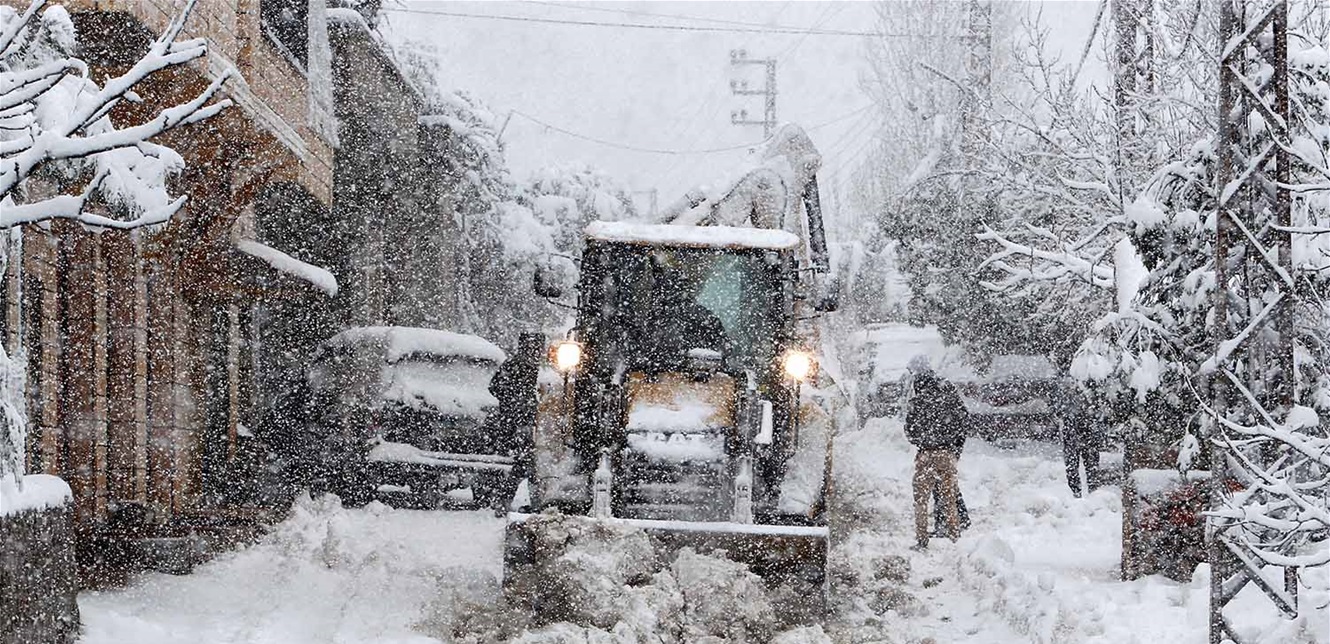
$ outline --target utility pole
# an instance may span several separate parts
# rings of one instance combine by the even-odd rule
[[[740,96],[764,96],[764,111],[762,120],[750,120],[746,109],[732,111],[732,125],[763,125],[764,138],[770,138],[777,124],[776,111],[776,58],[758,59],[749,58],[746,50],[739,49],[730,51],[731,65],[737,67],[748,65],[759,65],[765,68],[765,83],[762,89],[750,89],[747,80],[731,80],[732,94]]]

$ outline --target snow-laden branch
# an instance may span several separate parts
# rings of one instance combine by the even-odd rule
[[[1107,289],[1114,288],[1114,272],[1111,267],[1092,263],[1071,252],[1048,251],[1024,244],[1013,242],[986,225],[983,232],[976,235],[977,240],[996,242],[1003,248],[983,261],[978,268],[994,267],[1006,273],[1017,282],[1028,280],[1037,281],[1053,281],[1069,275],[1074,275],[1095,286]],[[1015,267],[1004,260],[1013,256],[1045,261],[1041,269]]]
[[[1206,360],[1199,366],[1197,373],[1201,375],[1207,375],[1214,372],[1216,368],[1228,360],[1234,352],[1244,344],[1252,335],[1254,331],[1264,325],[1267,319],[1285,299],[1285,293],[1281,292],[1275,296],[1274,300],[1266,304],[1235,337],[1220,342],[1214,355]]]
[[[6,206],[0,214],[0,228],[58,218],[72,219],[94,227],[131,228],[163,223],[183,205],[183,198],[169,198],[165,193],[165,175],[179,170],[183,162],[174,153],[158,154],[162,149],[146,143],[167,132],[216,115],[232,103],[228,100],[215,100],[231,72],[224,72],[191,100],[163,109],[145,122],[124,126],[112,123],[108,115],[122,101],[140,102],[133,88],[160,71],[198,59],[207,55],[207,43],[201,38],[178,40],[197,0],[190,0],[132,68],[98,86],[89,79],[87,65],[77,58],[52,54],[55,58],[33,64],[10,54],[20,42],[29,42],[46,33],[66,51],[74,50],[72,23],[63,7],[52,7],[36,17],[45,0],[34,0],[25,13],[14,17],[0,29],[0,48],[9,58],[0,57],[0,198]],[[95,166],[94,176],[81,191],[24,203],[21,185],[47,163],[72,161]],[[128,210],[128,216],[118,217],[88,212],[98,202]]]

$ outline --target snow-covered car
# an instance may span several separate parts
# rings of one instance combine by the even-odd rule
[[[872,418],[899,416],[908,390],[907,365],[913,357],[920,355],[928,356],[932,365],[946,378],[955,382],[973,380],[973,373],[959,360],[959,352],[946,344],[935,326],[919,327],[901,323],[871,324],[853,338],[855,348],[854,357],[858,396],[856,402],[861,423]]]
[[[1023,437],[1047,439],[1058,436],[1057,398],[1062,392],[1060,375],[1056,366],[1045,356],[1031,355],[1000,355],[994,357],[982,377],[976,382],[961,385],[974,433],[986,438]]]
[[[323,444],[319,450],[333,479],[331,486],[348,504],[357,505],[377,497],[391,503],[402,499],[412,505],[432,508],[449,489],[470,488],[475,500],[485,504],[510,474],[513,461],[506,453],[507,441],[484,421],[499,403],[487,388],[506,354],[483,338],[439,330],[406,327],[380,326],[351,328],[324,341],[307,371],[312,404],[311,426]]]

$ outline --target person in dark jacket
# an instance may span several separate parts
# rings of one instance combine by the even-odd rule
[[[498,406],[486,420],[489,435],[495,438],[495,452],[513,457],[514,464],[509,476],[505,478],[491,500],[495,516],[505,515],[513,500],[521,481],[530,474],[532,457],[532,439],[537,413],[537,382],[539,366],[545,347],[544,337],[538,333],[521,333],[517,348],[499,368],[489,385],[489,391],[498,401]]]
[[[1097,420],[1091,412],[1084,397],[1075,385],[1068,382],[1059,393],[1059,405],[1058,414],[1061,427],[1067,482],[1075,497],[1079,498],[1083,496],[1080,473],[1081,466],[1085,469],[1085,495],[1099,486],[1099,475],[1101,434]]]
[[[959,537],[960,523],[957,502],[958,489],[955,450],[963,443],[965,434],[965,409],[955,386],[937,376],[933,371],[926,356],[916,356],[909,364],[913,385],[913,394],[906,414],[905,429],[907,438],[917,449],[913,484],[916,548],[922,549],[927,547],[930,535],[928,528],[928,505],[935,489],[940,490],[940,502],[950,537],[954,540]]]

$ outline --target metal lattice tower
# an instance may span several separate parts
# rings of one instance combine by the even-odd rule
[[[1298,297],[1291,260],[1290,197],[1290,125],[1286,1],[1255,2],[1223,0],[1221,19],[1218,164],[1214,313],[1217,340],[1209,389],[1216,409],[1209,421],[1213,506],[1207,525],[1208,557],[1211,569],[1209,643],[1240,642],[1223,613],[1224,606],[1252,582],[1289,618],[1297,615],[1297,568],[1286,567],[1282,588],[1261,576],[1261,569],[1285,557],[1297,545],[1276,527],[1248,519],[1243,510],[1257,505],[1268,508],[1288,503],[1274,483],[1279,473],[1293,475],[1285,463],[1288,446],[1273,432],[1246,431],[1264,425],[1275,426],[1296,401],[1293,310]],[[1265,132],[1252,132],[1253,120],[1263,124]]]

